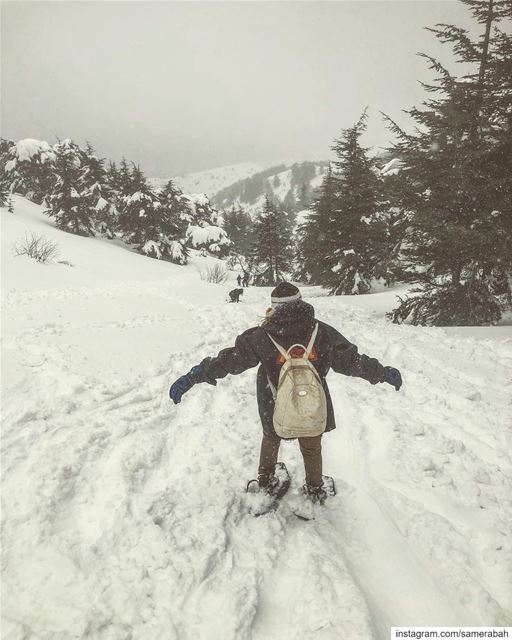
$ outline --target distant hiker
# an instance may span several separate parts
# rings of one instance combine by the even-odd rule
[[[236,288],[238,289],[234,289],[229,292],[230,302],[232,303],[236,302],[236,303],[240,302],[240,296],[243,295],[243,289],[241,288]]]
[[[271,305],[261,326],[250,328],[236,338],[234,347],[222,349],[216,357],[207,357],[185,375],[178,378],[170,388],[170,396],[176,405],[194,384],[204,382],[214,385],[228,374],[238,374],[259,364],[257,376],[257,400],[263,430],[258,473],[259,488],[270,493],[277,482],[275,474],[279,448],[283,434],[295,433],[298,438],[305,469],[305,484],[302,492],[313,502],[324,502],[326,495],[322,478],[322,461],[321,446],[322,432],[335,429],[334,411],[325,377],[330,369],[347,376],[360,377],[373,384],[387,382],[398,391],[403,383],[400,373],[396,368],[382,366],[376,359],[358,353],[358,348],[331,326],[315,318],[314,307],[303,301],[299,290],[293,285],[283,281],[271,293]],[[296,384],[302,379],[304,385]]]
[[[239,273],[237,277],[237,283],[239,287],[242,285],[242,277]]]
[[[249,285],[249,283],[250,273],[244,270],[244,274],[243,276],[242,283],[244,287],[248,287]]]

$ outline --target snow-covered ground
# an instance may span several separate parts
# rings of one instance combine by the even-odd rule
[[[444,330],[392,325],[383,316],[393,305],[394,292],[347,298],[325,298],[318,289],[303,289],[321,318],[337,327],[363,351],[401,369],[405,383],[399,394],[387,385],[371,386],[362,380],[329,374],[339,428],[324,437],[325,470],[336,478],[339,493],[316,520],[304,523],[291,514],[286,497],[276,513],[253,519],[244,509],[244,483],[255,475],[260,436],[255,394],[255,370],[222,380],[217,387],[197,385],[176,408],[167,401],[168,384],[205,356],[233,343],[236,334],[258,322],[268,302],[269,290],[249,288],[239,306],[224,302],[236,275],[225,285],[206,284],[199,278],[207,260],[196,258],[185,268],[143,257],[109,241],[72,236],[56,230],[37,206],[17,197],[14,215],[2,210],[2,379],[3,393],[2,472],[2,638],[13,640],[64,640],[82,638],[105,640],[284,640],[388,639],[390,625],[509,625],[512,616],[511,385],[512,346],[509,326],[493,329],[493,339],[463,336]],[[11,245],[27,231],[41,233],[60,244],[62,263],[43,265],[11,253]],[[303,479],[297,443],[286,443],[281,451],[297,490]]]

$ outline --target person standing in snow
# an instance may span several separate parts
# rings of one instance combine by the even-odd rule
[[[238,274],[237,279],[237,283],[240,288],[242,284],[242,278],[240,274]]]
[[[248,287],[249,285],[249,280],[250,276],[249,272],[248,272],[244,270],[244,274],[243,276],[242,283],[243,287]]]
[[[273,420],[275,402],[274,392],[278,385],[280,370],[285,360],[274,342],[279,343],[285,351],[298,344],[307,346],[315,330],[317,331],[309,358],[319,376],[326,397],[327,413],[325,432],[335,429],[334,411],[325,376],[331,368],[338,373],[362,378],[373,384],[386,382],[399,390],[402,384],[400,372],[395,368],[382,365],[374,358],[358,353],[358,348],[331,326],[316,319],[314,308],[303,300],[298,287],[283,281],[271,292],[271,306],[261,326],[250,328],[237,337],[234,346],[221,350],[216,357],[206,357],[186,374],[177,379],[170,388],[170,397],[176,405],[180,402],[184,393],[197,383],[206,382],[216,386],[217,380],[229,374],[235,375],[259,364],[257,376],[257,402],[263,430],[258,472],[258,482],[261,489],[270,491],[275,485],[275,471],[281,439],[275,432]],[[321,435],[298,438],[305,469],[304,493],[314,501],[322,502],[325,498],[322,477]],[[292,349],[291,357],[300,357],[305,353],[294,354]]]

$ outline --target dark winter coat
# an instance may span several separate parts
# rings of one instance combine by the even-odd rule
[[[313,307],[301,300],[279,306],[265,325],[248,329],[236,338],[234,347],[223,349],[216,357],[204,359],[201,363],[203,370],[204,381],[211,381],[224,377],[228,374],[239,374],[248,369],[260,364],[257,375],[257,396],[259,412],[264,432],[275,437],[273,424],[274,399],[268,383],[268,378],[277,387],[282,358],[266,333],[269,333],[282,346],[286,349],[297,343],[307,346],[316,322],[318,322],[319,328],[310,359],[320,375],[327,399],[327,432],[335,428],[334,410],[325,377],[331,367],[335,372],[350,376],[360,377],[374,384],[385,381],[384,367],[375,359],[358,353],[358,349],[334,328],[325,323],[315,320]]]
[[[238,289],[234,289],[229,292],[230,302],[239,302],[239,299],[242,294],[243,296],[243,289],[241,288],[236,288]]]

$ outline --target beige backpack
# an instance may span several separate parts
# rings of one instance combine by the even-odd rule
[[[318,330],[318,324],[316,324],[307,348],[299,344],[292,345],[287,351],[282,347],[268,334],[270,339],[285,359],[281,369],[277,388],[268,380],[275,402],[273,421],[275,431],[277,435],[283,438],[311,437],[320,435],[325,431],[327,419],[327,404],[325,394],[319,374],[309,359]],[[301,347],[304,351],[302,357],[292,357],[290,353],[294,347]]]

